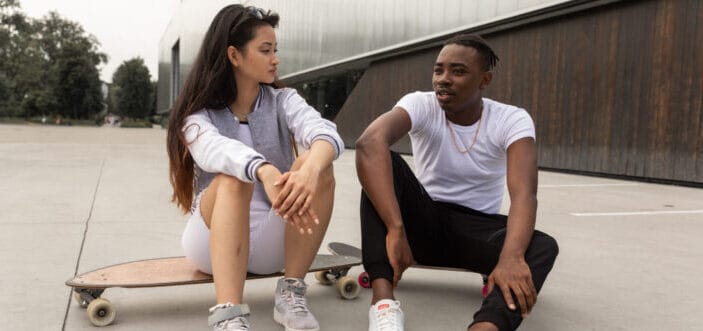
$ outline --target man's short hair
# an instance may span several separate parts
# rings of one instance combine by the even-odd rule
[[[483,63],[483,71],[491,71],[496,65],[499,59],[492,49],[484,39],[478,35],[474,34],[459,34],[445,41],[443,45],[445,46],[455,44],[473,48],[476,49]]]

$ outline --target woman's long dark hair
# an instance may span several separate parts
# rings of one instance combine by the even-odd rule
[[[186,81],[171,110],[167,135],[167,149],[169,158],[170,180],[173,190],[172,199],[184,212],[188,212],[192,204],[194,187],[194,161],[187,148],[188,143],[185,138],[183,130],[186,117],[204,108],[215,109],[222,109],[234,102],[237,97],[237,88],[232,66],[227,55],[227,47],[233,46],[243,53],[247,43],[255,37],[256,28],[264,25],[277,26],[279,19],[277,14],[254,7],[246,7],[239,5],[229,5],[220,10],[213,20],[204,37],[201,47]]]

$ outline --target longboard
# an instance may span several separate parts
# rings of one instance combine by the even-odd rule
[[[333,254],[339,256],[344,256],[355,257],[361,260],[362,256],[362,250],[356,247],[344,243],[336,242],[332,242],[328,244],[328,250]],[[449,267],[431,266],[419,264],[415,264],[410,267],[416,268],[429,269],[452,271],[471,272],[470,270],[466,269]],[[367,272],[363,271],[358,277],[357,281],[361,287],[370,288],[371,286],[370,278]],[[482,275],[484,285],[482,291],[484,298],[487,294],[487,279],[485,275]]]
[[[213,282],[212,275],[201,272],[183,257],[169,257],[134,261],[108,266],[78,275],[66,281],[66,285],[73,288],[73,299],[82,307],[87,308],[87,314],[91,323],[96,326],[105,326],[111,324],[116,316],[116,310],[113,304],[101,296],[106,289],[115,287],[128,288],[137,288],[171,286],[209,283]],[[310,267],[310,272],[316,272],[315,276],[323,285],[330,285],[336,281],[339,295],[345,299],[354,299],[359,295],[360,289],[357,280],[347,275],[350,268],[361,264],[361,258],[353,256],[318,254]],[[271,274],[262,275],[247,273],[247,280],[284,276],[283,271]]]

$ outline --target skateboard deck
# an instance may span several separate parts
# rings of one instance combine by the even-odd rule
[[[73,288],[73,298],[82,307],[87,308],[88,319],[96,326],[105,326],[111,324],[114,320],[116,315],[114,306],[100,295],[107,289],[115,287],[130,288],[158,287],[210,283],[214,281],[211,275],[199,271],[184,257],[169,257],[134,261],[108,266],[80,274],[66,281],[66,285]],[[335,282],[340,295],[345,299],[352,299],[358,296],[360,289],[355,279],[346,275],[350,268],[361,264],[361,259],[355,256],[318,254],[310,267],[310,272],[316,272],[315,276],[319,282],[325,285],[330,285]],[[262,275],[247,273],[247,280],[284,276],[283,271],[271,274]]]
[[[332,242],[328,244],[328,249],[333,255],[355,257],[361,260],[362,256],[362,250],[356,247],[344,243],[336,242]],[[415,264],[411,266],[413,268],[430,269],[452,271],[473,272],[467,269],[449,267],[431,266],[419,264]],[[371,287],[369,275],[365,272],[362,272],[358,277],[358,282],[362,287],[367,288]],[[486,286],[487,280],[484,274],[482,275],[484,286],[482,293],[484,297],[487,295],[486,290],[487,290]]]

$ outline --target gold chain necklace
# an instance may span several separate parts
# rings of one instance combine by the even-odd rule
[[[447,127],[449,128],[450,134],[452,138],[453,143],[458,152],[463,153],[467,153],[472,149],[476,142],[481,126],[482,114],[483,108],[483,104],[481,108],[481,113],[479,118],[477,122],[477,126],[472,142],[469,147],[462,150],[459,146],[459,145],[455,136],[457,134],[455,134],[450,122],[448,118],[446,121]]]

